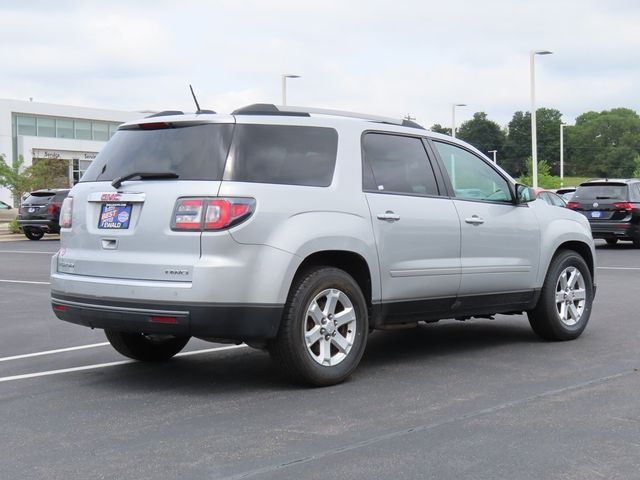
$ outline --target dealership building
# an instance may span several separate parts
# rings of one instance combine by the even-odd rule
[[[21,156],[24,160],[24,169],[40,159],[61,162],[60,168],[64,170],[70,187],[77,182],[100,150],[113,134],[121,123],[142,117],[150,112],[131,112],[42,103],[38,102],[0,99],[0,154],[4,155],[6,163],[11,165],[13,161]],[[8,189],[0,187],[0,200],[9,203],[14,202]]]

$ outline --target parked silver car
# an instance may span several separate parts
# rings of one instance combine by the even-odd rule
[[[359,364],[371,329],[415,325],[447,318],[464,319],[527,312],[534,331],[549,341],[578,338],[588,323],[595,291],[594,245],[585,216],[536,201],[531,189],[517,183],[476,149],[456,139],[428,131],[413,122],[350,113],[258,104],[237,110],[230,115],[170,113],[122,125],[66,199],[61,211],[61,249],[52,259],[51,290],[53,310],[60,319],[104,330],[117,351],[138,360],[165,360],[181,350],[191,336],[214,341],[244,342],[267,350],[294,379],[310,385],[330,385],[346,379]]]

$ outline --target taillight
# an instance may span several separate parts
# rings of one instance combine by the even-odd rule
[[[238,224],[247,219],[253,212],[255,205],[255,200],[250,198],[182,198],[177,200],[172,225],[173,230],[199,231],[224,229]]]
[[[50,203],[47,208],[47,214],[49,215],[53,215],[58,211],[59,205],[60,204],[54,203]]]
[[[72,228],[72,221],[73,197],[66,197],[63,202],[60,210],[60,214],[59,223],[61,228]]]
[[[574,202],[570,201],[571,202],[567,202],[566,207],[566,208],[576,210],[579,208],[579,204],[578,202]]]
[[[177,199],[172,225],[172,229],[179,230],[201,230],[204,206],[204,199]]]
[[[613,203],[613,207],[620,210],[624,210],[628,212],[632,212],[634,208],[632,203],[628,202],[615,202],[617,203]]]

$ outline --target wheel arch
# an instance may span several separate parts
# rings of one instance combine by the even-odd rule
[[[595,259],[591,247],[587,244],[580,241],[573,240],[569,241],[565,241],[558,246],[551,257],[551,260],[556,257],[559,252],[565,250],[573,251],[579,254],[585,261],[589,269],[593,283],[595,284]],[[551,261],[546,265],[545,278],[551,265]]]
[[[371,270],[365,258],[356,252],[344,250],[325,250],[312,253],[301,262],[296,270],[289,288],[289,295],[301,277],[307,272],[314,268],[322,266],[326,266],[338,268],[344,271],[353,277],[360,287],[368,305],[371,306],[373,291],[373,280]]]

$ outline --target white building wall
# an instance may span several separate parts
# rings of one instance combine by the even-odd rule
[[[44,103],[5,99],[0,99],[0,154],[3,154],[8,165],[13,162],[12,121],[12,114],[21,114],[111,122],[126,122],[143,117],[147,113],[139,112],[131,112]],[[97,153],[106,142],[99,141],[35,136],[18,136],[17,155],[23,155],[26,167],[32,163],[34,149],[40,150],[64,152]],[[0,200],[12,203],[11,195],[8,189],[0,187]],[[64,154],[60,158],[67,158]],[[73,157],[73,153],[68,154]]]

